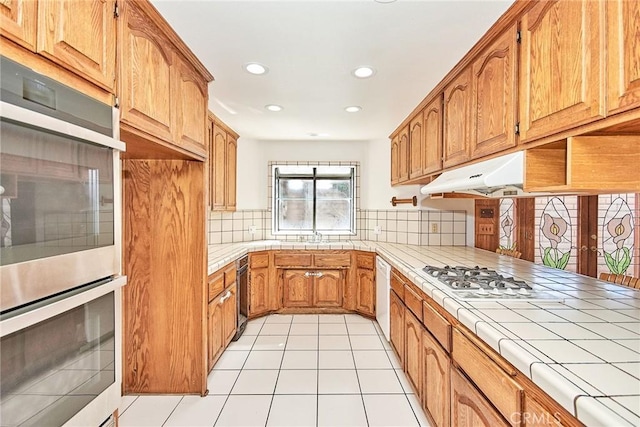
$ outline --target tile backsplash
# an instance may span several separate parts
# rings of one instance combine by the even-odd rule
[[[412,210],[359,210],[357,214],[357,235],[324,235],[323,238],[329,240],[370,240],[384,242],[426,246],[466,246],[466,211]],[[208,239],[210,244],[230,243],[273,239],[289,241],[299,241],[307,236],[295,235],[271,235],[271,212],[267,210],[241,210],[234,212],[209,212]]]

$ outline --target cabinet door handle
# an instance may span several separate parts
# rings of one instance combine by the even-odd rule
[[[227,299],[231,297],[231,293],[232,292],[228,291],[227,292],[220,300],[220,304],[223,304]]]
[[[305,277],[322,277],[323,275],[323,273],[321,272],[311,272],[307,271],[306,273],[305,271]]]

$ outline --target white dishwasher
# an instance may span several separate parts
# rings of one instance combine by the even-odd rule
[[[376,258],[376,318],[384,334],[385,338],[389,341],[390,320],[389,313],[389,300],[390,288],[391,266],[378,255]]]

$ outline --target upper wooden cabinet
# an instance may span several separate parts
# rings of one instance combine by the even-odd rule
[[[212,210],[235,211],[236,207],[237,157],[237,140],[239,136],[212,114],[209,114],[209,162],[210,184],[210,205]]]
[[[603,0],[580,0],[576,1],[548,1],[536,3],[521,19],[522,40],[520,78],[520,130],[522,142],[526,142],[605,117],[603,81],[604,72],[603,29],[605,9]]]
[[[30,50],[35,51],[36,47],[37,4],[35,0],[3,0],[0,4],[0,27],[2,36],[9,39]]]
[[[423,114],[421,111],[412,119],[409,125],[409,142],[410,150],[409,161],[410,165],[409,174],[409,178],[412,179],[422,176],[423,172],[422,152],[424,147]]]
[[[443,128],[444,137],[443,144],[443,167],[448,167],[457,165],[466,161],[469,159],[469,148],[471,121],[471,68],[467,67],[444,89],[444,105]]]
[[[116,69],[116,29],[115,0],[61,0],[51,1],[39,0],[38,6],[37,52],[42,55],[72,71],[112,93],[115,93]]]
[[[422,157],[422,174],[426,176],[438,172],[442,169],[442,139],[443,101],[442,95],[439,95],[426,106],[422,113],[424,123],[423,128],[423,143],[421,151]]]
[[[409,136],[409,126],[402,129],[398,137],[398,148],[399,152],[398,155],[399,159],[398,164],[398,182],[400,183],[409,180],[409,151],[410,147]]]
[[[608,80],[607,87],[607,114],[612,114],[640,107],[640,52],[639,48],[640,32],[640,2],[624,0],[606,0],[607,30]]]
[[[119,28],[118,42],[120,55],[119,68],[121,115],[121,127],[123,131],[177,151],[185,156],[201,160],[206,158],[207,103],[208,99],[207,84],[213,78],[181,41],[150,3],[143,1],[124,1],[122,5],[122,22]],[[131,147],[135,156],[138,147],[133,143]]]
[[[497,39],[480,55],[474,61],[472,67],[472,99],[471,158],[477,158],[498,152],[516,146],[516,116],[515,112],[517,101],[516,79],[517,73],[516,63],[517,53],[517,28],[514,24],[509,30],[505,32]]]
[[[399,183],[399,178],[400,168],[399,163],[400,161],[399,138],[396,134],[391,140],[391,185],[395,185]]]

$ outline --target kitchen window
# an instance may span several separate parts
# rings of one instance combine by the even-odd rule
[[[355,234],[355,186],[355,166],[310,166],[288,165],[273,165],[273,234]]]

